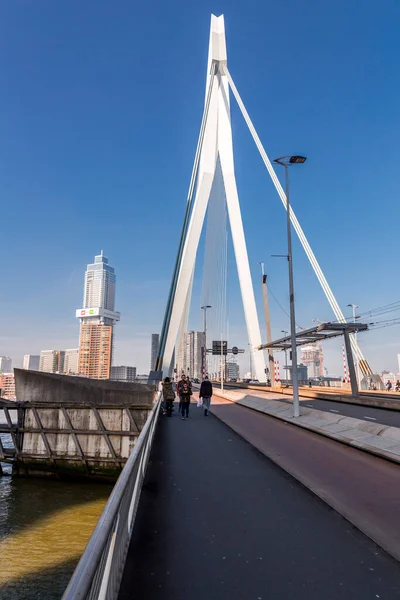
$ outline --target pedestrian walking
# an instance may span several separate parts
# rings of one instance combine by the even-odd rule
[[[182,396],[181,394],[182,402],[182,420],[187,419],[189,418],[190,396],[191,398],[192,392],[191,387],[188,386],[186,382],[185,382],[183,387]]]
[[[210,409],[211,400],[213,392],[211,381],[209,381],[207,374],[204,380],[201,384],[199,395],[203,400],[204,416],[208,416],[208,413]]]
[[[182,374],[181,378],[182,379],[178,381],[177,388],[177,394],[179,398],[180,402],[179,403],[179,413],[182,413],[182,407],[183,403],[182,396],[183,392],[183,388],[186,382],[186,378],[184,374]]]
[[[175,394],[173,390],[173,386],[171,381],[169,377],[166,377],[162,383],[163,402],[164,406],[163,405],[164,413],[169,417],[172,415],[173,403],[175,399]]]

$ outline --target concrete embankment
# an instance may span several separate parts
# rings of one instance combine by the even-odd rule
[[[155,386],[96,380],[15,369],[17,398],[18,424],[12,426],[15,442],[14,472],[24,475],[47,475],[83,477],[115,479],[119,474],[131,452],[154,404],[157,394]]]

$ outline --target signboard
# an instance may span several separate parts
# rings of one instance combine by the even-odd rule
[[[213,341],[212,344],[212,354],[215,355],[222,355],[220,354],[226,355],[227,353],[227,341],[223,341],[219,340],[220,341]],[[222,345],[222,350],[221,347],[221,343]]]
[[[232,353],[233,355],[237,355],[239,352],[239,351],[238,347],[234,346],[233,348],[232,346]]]
[[[84,308],[76,310],[76,318],[95,317],[100,317],[109,318],[118,321],[120,318],[120,313],[112,311],[102,308],[95,307],[93,308]]]

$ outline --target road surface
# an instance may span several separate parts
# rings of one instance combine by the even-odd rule
[[[338,600],[358,598],[395,600],[400,596],[400,568],[397,562],[321,500],[214,416],[204,417],[202,411],[192,404],[189,421],[182,421],[176,411],[171,418],[162,418],[157,431],[119,597],[123,600],[134,597],[150,600],[218,600],[263,600],[274,598],[281,600]],[[247,416],[258,417],[255,412],[230,404],[222,406],[226,418],[238,419],[251,430]],[[275,424],[276,420],[259,415]]]

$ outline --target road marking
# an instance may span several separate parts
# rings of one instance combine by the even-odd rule
[[[376,421],[377,419],[372,417],[364,416],[365,419],[372,420]]]
[[[334,409],[330,409],[330,413],[331,412],[339,413],[339,411]]]
[[[308,405],[305,406],[309,407],[313,408],[313,405],[308,404]]]

